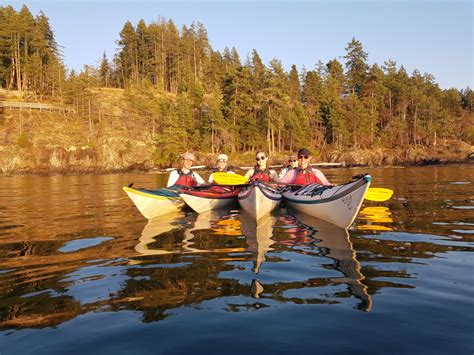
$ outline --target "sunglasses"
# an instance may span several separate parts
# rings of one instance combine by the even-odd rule
[[[307,159],[310,157],[307,155],[301,155],[297,158],[300,159],[304,159],[302,158]]]
[[[294,163],[298,161],[296,160],[290,160],[288,162],[290,163]]]
[[[223,159],[219,159],[219,160],[216,161],[218,162],[227,162],[227,161]]]
[[[257,161],[263,160],[262,161],[266,159],[266,157],[264,156],[260,156],[262,157],[257,157],[256,160]]]

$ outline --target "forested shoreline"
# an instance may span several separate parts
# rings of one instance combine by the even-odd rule
[[[362,151],[369,156],[364,163],[375,165],[413,163],[426,161],[467,159],[474,140],[473,107],[474,94],[470,88],[441,89],[432,75],[416,70],[409,74],[403,66],[389,59],[382,64],[368,64],[368,54],[359,40],[352,38],[344,49],[343,61],[316,62],[314,68],[298,70],[294,64],[288,72],[277,58],[265,65],[255,49],[243,59],[235,48],[225,48],[222,52],[212,49],[204,24],[196,23],[178,29],[172,20],[160,18],[148,24],[141,20],[135,26],[127,21],[118,35],[116,55],[110,59],[104,55],[95,66],[86,66],[79,72],[67,69],[62,62],[61,47],[56,41],[47,16],[41,12],[34,17],[25,5],[18,11],[9,6],[0,8],[0,101],[43,102],[63,108],[57,112],[22,110],[4,107],[0,119],[0,161],[3,173],[34,171],[109,171],[172,165],[185,150],[197,152],[205,161],[218,152],[225,152],[244,162],[256,149],[264,149],[277,158],[306,145],[321,159],[337,161]],[[364,158],[353,157],[356,164],[364,162]],[[407,152],[422,155],[418,160]]]

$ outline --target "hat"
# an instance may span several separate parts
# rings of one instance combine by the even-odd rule
[[[228,161],[226,160],[228,160],[228,156],[225,154],[219,154],[217,158],[217,161],[222,160]]]
[[[187,152],[183,154],[182,153],[182,157],[184,160],[188,160],[195,161],[195,157],[193,153]]]
[[[299,148],[298,155],[299,156],[310,156],[311,154],[309,150],[305,148],[301,148],[300,150]]]

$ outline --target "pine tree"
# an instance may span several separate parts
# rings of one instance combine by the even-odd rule
[[[351,92],[359,94],[365,79],[367,72],[368,67],[367,62],[368,55],[363,49],[361,42],[360,42],[353,37],[351,41],[345,49],[347,53],[344,57],[346,60],[346,65],[348,82],[349,88]]]
[[[102,59],[100,63],[99,69],[101,86],[108,88],[110,79],[111,73],[111,67],[108,61],[105,51],[104,51]]]

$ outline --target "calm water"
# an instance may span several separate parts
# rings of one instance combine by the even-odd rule
[[[428,167],[325,170],[331,182],[344,182],[357,173],[371,172],[375,186],[395,189],[395,196],[386,203],[366,202],[349,232],[285,209],[256,223],[234,209],[199,215],[186,211],[147,222],[120,189],[132,181],[138,186],[151,188],[164,185],[165,176],[142,174],[90,176],[18,177],[0,178],[0,354],[173,353],[370,353],[440,353],[473,354],[474,345],[474,165]]]

